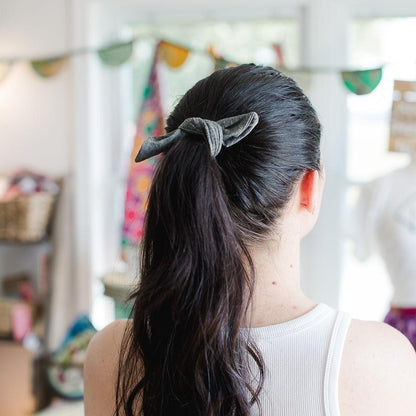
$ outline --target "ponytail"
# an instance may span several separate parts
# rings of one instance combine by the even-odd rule
[[[293,80],[273,68],[246,64],[217,71],[195,84],[181,99],[167,119],[167,133],[162,144],[160,138],[150,141],[147,150],[138,155],[138,160],[165,146],[169,147],[157,167],[149,196],[142,247],[141,282],[131,297],[134,301],[132,325],[127,327],[121,350],[116,395],[116,415],[122,416],[249,416],[255,403],[260,408],[260,393],[264,379],[264,362],[259,351],[244,327],[250,327],[250,322],[246,322],[247,310],[251,302],[255,279],[253,263],[246,246],[265,243],[279,228],[279,219],[304,171],[320,169],[320,123],[309,100]],[[224,140],[222,147],[194,132],[186,119],[220,120],[249,112],[258,114],[258,123],[252,132],[250,127],[253,120],[248,117],[241,131],[250,131],[246,138],[229,148]],[[202,123],[208,132],[217,129],[216,125]],[[178,139],[178,127],[184,128],[185,134]]]
[[[240,329],[244,322],[254,277],[244,267],[243,258],[252,270],[251,260],[229,213],[229,205],[220,171],[215,158],[211,157],[207,143],[199,136],[188,134],[165,155],[158,165],[150,192],[142,246],[141,279],[140,287],[131,295],[135,299],[133,324],[126,351],[121,359],[118,388],[118,407],[122,406],[126,416],[134,416],[134,409],[140,408],[144,416],[168,415],[235,416],[248,416],[253,402],[258,400],[259,386],[255,391],[248,381],[248,352],[252,355],[262,370],[262,359],[254,345],[249,345],[247,337],[242,336]]]

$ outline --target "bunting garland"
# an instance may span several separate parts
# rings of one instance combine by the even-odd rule
[[[379,84],[382,78],[382,67],[373,69],[352,71],[344,71],[341,73],[345,86],[352,92],[358,95],[362,95],[367,94],[373,91]]]
[[[103,48],[98,49],[97,54],[102,62],[106,65],[114,67],[117,67],[123,64],[129,60],[132,54],[133,50],[133,41],[129,41],[127,42],[122,42],[110,45]]]
[[[231,66],[235,66],[237,64],[231,63],[233,62],[227,60],[222,56],[219,55],[215,53],[213,45],[210,45],[207,51],[209,55],[210,55],[214,62],[214,71],[224,69]]]
[[[172,68],[178,68],[183,65],[189,56],[190,50],[178,45],[162,40],[161,40],[159,44],[159,49],[158,47],[160,59],[164,61],[166,64]]]
[[[48,78],[55,75],[64,67],[68,60],[68,56],[61,56],[63,57],[58,57],[41,60],[37,60],[31,61],[31,65],[35,72],[40,76],[44,78]]]
[[[158,65],[160,49],[160,43],[155,51],[150,73],[145,90],[137,123],[137,129],[132,152],[128,178],[125,202],[124,222],[122,232],[122,246],[138,244],[143,232],[144,218],[148,193],[158,157],[154,157],[140,163],[135,163],[134,159],[146,137],[151,136],[158,136],[164,134],[164,115],[162,107],[158,74]]]
[[[358,95],[362,95],[370,93],[378,86],[382,78],[384,65],[377,68],[363,69],[340,69],[328,67],[303,67],[289,68],[285,66],[281,44],[272,44],[270,47],[276,52],[276,68],[296,79],[309,80],[311,74],[323,72],[338,72],[346,88],[351,92]],[[127,62],[132,55],[135,42],[142,39],[134,38],[124,42],[116,42],[96,49],[86,48],[70,51],[60,56],[49,57],[42,59],[29,60],[31,66],[38,75],[44,78],[49,78],[58,74],[65,66],[69,57],[94,52],[104,65],[115,68]],[[199,50],[165,40],[158,40],[158,47],[159,59],[164,62],[171,68],[180,68],[187,60],[191,52],[195,52],[208,54],[213,60],[215,70],[237,65],[239,64],[229,60],[215,52],[212,45],[206,50]],[[0,82],[5,78],[12,64],[23,59],[0,59]],[[309,83],[304,81],[303,86]]]

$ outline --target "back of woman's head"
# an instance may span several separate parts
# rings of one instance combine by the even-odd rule
[[[249,64],[218,71],[200,81],[183,96],[167,120],[167,132],[173,132],[186,118],[197,117],[214,121],[251,112],[257,112],[258,123],[247,137],[230,147],[223,147],[216,157],[211,156],[209,144],[203,135],[188,133],[182,135],[159,161],[149,196],[142,248],[141,283],[132,296],[134,300],[132,329],[126,335],[121,359],[117,393],[119,407],[130,416],[139,405],[144,416],[169,415],[234,416],[249,415],[251,406],[259,401],[259,393],[262,387],[264,366],[261,355],[255,344],[240,327],[249,325],[246,318],[255,279],[248,246],[268,239],[303,173],[309,170],[320,170],[320,123],[308,99],[294,81],[272,68]]]

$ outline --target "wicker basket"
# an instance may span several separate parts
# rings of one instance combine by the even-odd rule
[[[19,196],[7,202],[0,202],[0,240],[27,242],[33,242],[41,240],[47,233],[53,210],[54,203],[57,196],[47,192],[39,192],[24,196]]]

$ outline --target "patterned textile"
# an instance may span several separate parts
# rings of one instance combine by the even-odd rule
[[[386,317],[384,322],[392,326],[404,334],[410,341],[416,350],[416,308],[391,308]]]
[[[137,129],[132,154],[126,193],[125,202],[124,222],[122,233],[122,246],[138,244],[142,235],[147,198],[155,168],[157,157],[149,159],[140,163],[135,163],[134,159],[140,148],[147,136],[158,136],[164,134],[164,116],[162,107],[157,69],[159,44],[156,48],[149,78],[146,86],[137,124]]]

